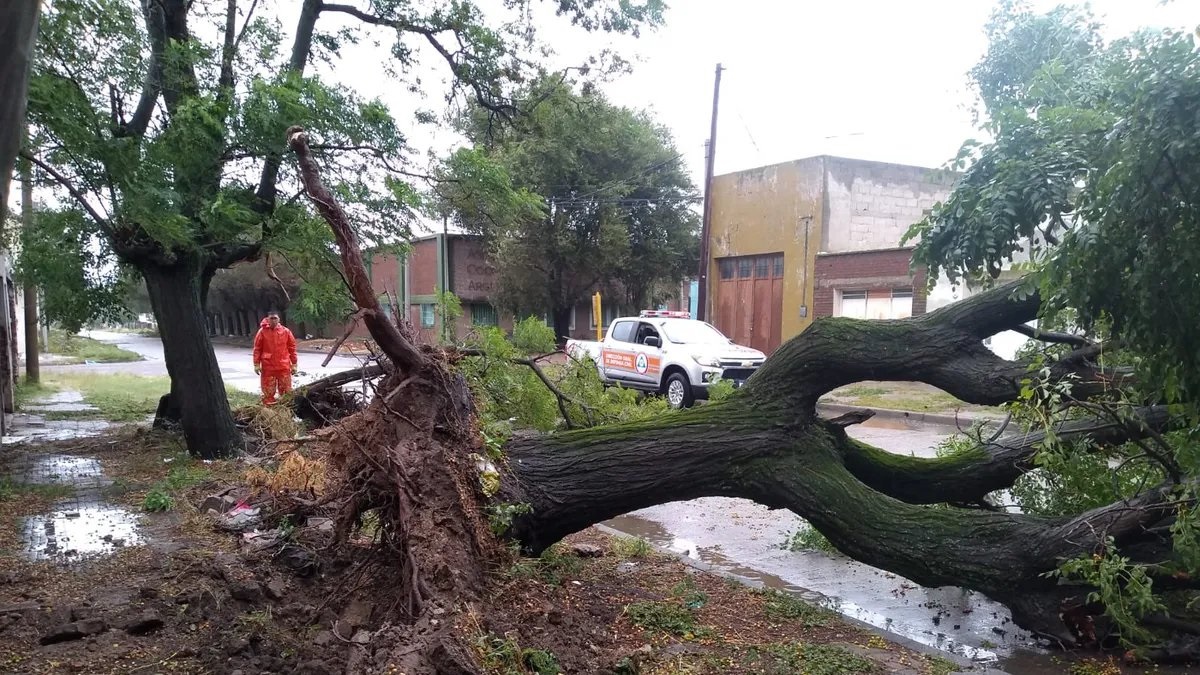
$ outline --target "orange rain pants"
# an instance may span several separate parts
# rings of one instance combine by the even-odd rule
[[[260,377],[263,404],[269,406],[277,402],[279,398],[288,393],[292,390],[291,372],[287,370],[279,371],[271,371],[263,370]]]

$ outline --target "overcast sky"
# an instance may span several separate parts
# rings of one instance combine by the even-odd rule
[[[542,38],[555,49],[552,68],[580,64],[587,55],[610,47],[635,64],[633,72],[604,85],[605,92],[618,104],[651,110],[672,132],[698,185],[703,181],[704,144],[709,134],[714,65],[725,66],[721,92],[716,170],[719,174],[821,154],[931,166],[942,166],[973,133],[970,110],[973,100],[965,75],[986,49],[983,30],[994,0],[671,0],[664,27],[640,37],[589,35],[553,17],[550,2],[540,3],[535,18]],[[421,57],[420,72],[427,95],[423,100],[386,76],[381,64],[389,58],[387,48],[373,46],[371,40],[345,51],[335,71],[317,65],[319,74],[343,81],[370,98],[379,97],[390,106],[408,136],[419,166],[429,150],[441,155],[463,141],[449,131],[413,125],[411,113],[419,108],[444,110],[447,71],[437,55],[428,50]],[[1190,0],[1093,0],[1092,7],[1112,37],[1145,26],[1193,29],[1200,21],[1200,4]],[[265,0],[259,10],[277,13],[289,35],[300,3],[293,0]],[[335,14],[321,18],[323,31],[334,30],[340,25],[363,29],[363,24]],[[1038,6],[1048,9],[1062,2],[1035,0]],[[374,35],[389,45],[385,32]],[[501,0],[476,0],[485,6]]]
[[[995,3],[990,0],[672,0],[665,27],[639,38],[592,36],[540,17],[542,34],[557,52],[558,66],[578,63],[586,53],[608,46],[635,62],[634,72],[604,86],[612,102],[651,110],[671,130],[699,185],[703,177],[704,145],[709,133],[714,68],[719,61],[725,68],[721,88],[716,170],[719,174],[821,154],[931,166],[942,166],[974,132],[970,110],[973,100],[966,74],[987,48],[983,28]],[[1144,26],[1192,29],[1200,22],[1200,9],[1195,2],[1148,0],[1096,0],[1090,4],[1111,37],[1122,35]],[[368,59],[356,57],[363,67],[337,73],[368,95],[380,95],[400,111],[415,105],[410,94],[389,89]],[[415,146],[450,147],[458,140],[448,134],[423,131],[412,134]],[[1048,9],[1063,2],[1037,0],[1037,6]]]

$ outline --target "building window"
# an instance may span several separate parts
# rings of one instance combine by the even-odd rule
[[[849,290],[839,292],[835,315],[844,317],[881,320],[906,318],[912,315],[913,293],[911,288],[879,289],[869,291]]]
[[[757,278],[766,278],[770,276],[771,261],[769,257],[765,256],[758,256],[755,260],[755,271],[754,276]]]
[[[498,319],[496,311],[492,305],[484,303],[473,303],[471,306],[471,318],[473,326],[498,326]]]
[[[568,328],[568,331],[573,332],[576,327],[576,320],[577,308],[573,308],[570,314],[570,320]],[[547,327],[554,328],[553,316],[548,313],[543,315],[543,322]],[[589,301],[587,312],[591,316],[591,306]]]
[[[721,279],[732,279],[734,276],[734,260],[726,258],[719,260],[719,274]]]
[[[420,308],[421,328],[433,328],[435,325],[435,304],[421,304]]]
[[[620,315],[620,308],[612,305],[602,305],[602,317],[601,315],[602,324],[601,328],[609,325],[616,318]],[[590,307],[588,308],[589,324],[589,329],[594,330],[597,328],[594,313]],[[573,314],[571,330],[574,330],[574,316]]]
[[[745,279],[754,278],[759,279],[782,278],[784,274],[784,254],[762,254],[764,255],[743,256],[718,259],[718,271],[720,280]]]
[[[891,293],[891,297],[890,318],[898,319],[912,316],[913,302],[913,291],[910,287],[906,289],[893,289]]]
[[[864,319],[867,317],[867,291],[841,291],[838,311],[835,315],[846,317]]]

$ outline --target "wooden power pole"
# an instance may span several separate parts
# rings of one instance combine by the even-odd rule
[[[706,321],[707,315],[708,291],[708,274],[710,266],[710,237],[712,210],[711,195],[716,147],[718,110],[721,76],[723,69],[720,63],[716,65],[710,135],[707,145],[700,254],[698,281],[697,319]]]

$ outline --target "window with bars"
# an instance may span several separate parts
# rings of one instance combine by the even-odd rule
[[[733,279],[735,266],[733,260],[727,258],[719,260],[719,274],[721,279]]]
[[[771,260],[766,256],[758,256],[755,260],[755,271],[754,276],[757,278],[766,278],[770,276]]]
[[[496,310],[492,305],[484,303],[475,303],[471,305],[471,318],[473,326],[498,326],[498,319]]]
[[[434,328],[436,320],[435,305],[430,303],[420,304],[420,310],[421,328]]]
[[[763,254],[765,255],[745,256],[718,259],[718,266],[719,278],[723,280],[757,278],[755,279],[780,278],[784,277],[784,254]]]

